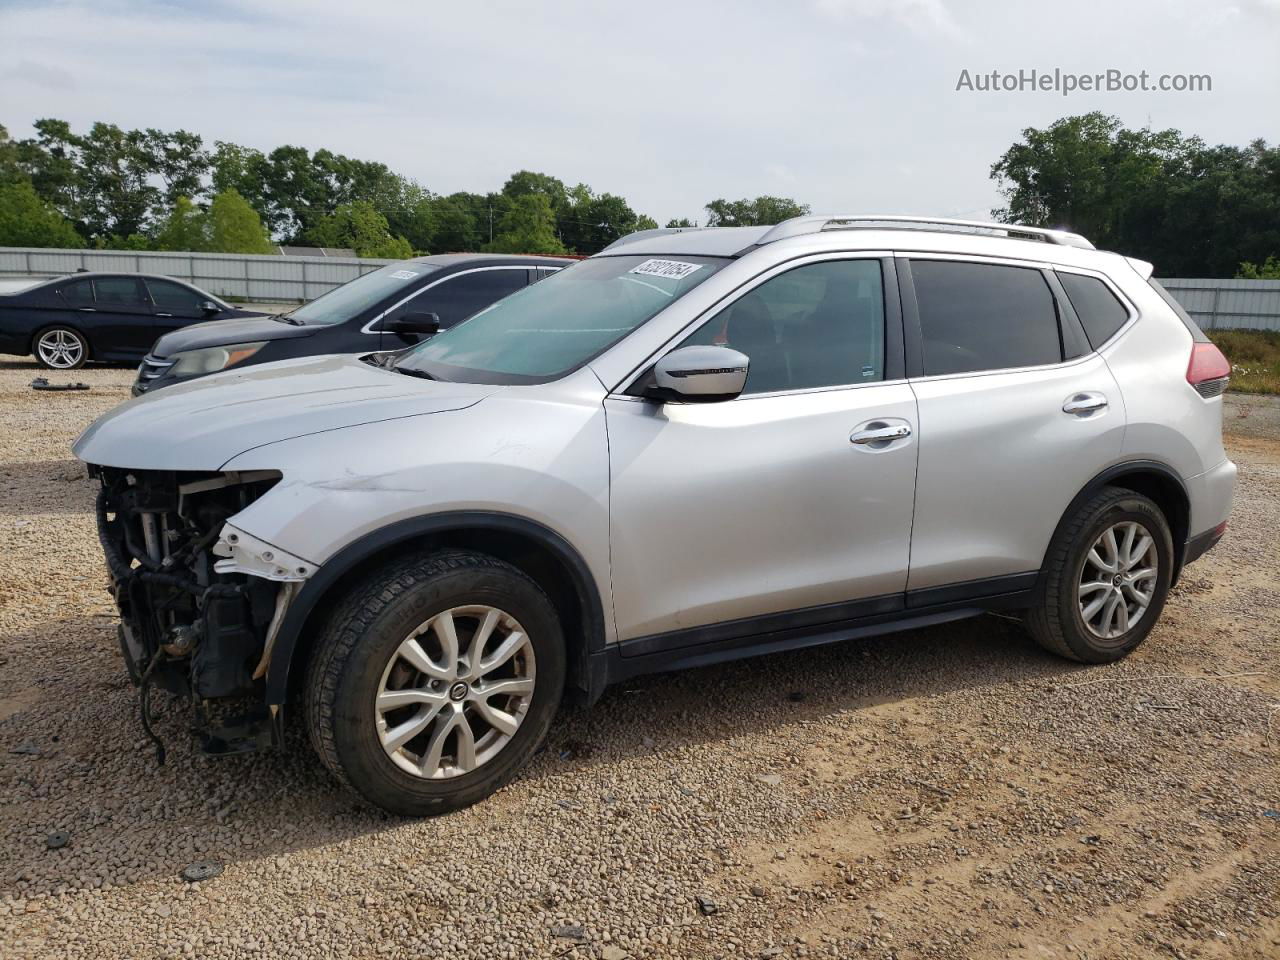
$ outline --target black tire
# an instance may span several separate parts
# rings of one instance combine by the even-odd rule
[[[460,809],[485,798],[511,780],[542,743],[561,700],[566,668],[564,639],[555,608],[538,584],[513,566],[487,555],[449,550],[400,561],[376,572],[339,604],[320,634],[307,674],[307,714],[312,743],[321,760],[340,781],[376,805],[392,813],[407,816],[432,816]],[[389,757],[378,737],[374,704],[383,674],[396,649],[418,626],[442,611],[465,605],[491,605],[514,616],[531,642],[536,668],[532,698],[522,721],[502,750],[472,770],[440,781],[409,774]]]
[[[32,356],[41,367],[58,371],[77,369],[84,366],[90,358],[90,344],[83,334],[71,327],[62,325],[55,325],[40,330],[31,341]],[[42,343],[47,339],[64,341],[68,350],[66,362],[52,362],[52,353],[46,349],[42,349]],[[47,352],[51,356],[46,359]]]
[[[1032,635],[1042,647],[1060,656],[1085,663],[1106,663],[1124,658],[1144,640],[1158,620],[1169,592],[1174,560],[1172,537],[1167,519],[1155,503],[1141,494],[1115,487],[1106,487],[1061,523],[1050,546],[1033,607],[1028,611],[1027,624]],[[1088,627],[1080,610],[1079,586],[1090,549],[1111,526],[1129,521],[1139,524],[1153,538],[1157,561],[1155,583],[1149,604],[1132,628],[1114,637],[1104,638]]]

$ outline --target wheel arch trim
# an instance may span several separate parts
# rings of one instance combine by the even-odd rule
[[[568,577],[579,604],[583,636],[581,664],[575,662],[570,644],[569,677],[605,646],[605,617],[600,593],[590,569],[578,551],[560,534],[540,523],[521,516],[493,511],[460,511],[407,518],[376,529],[347,545],[327,560],[303,586],[286,613],[271,650],[266,676],[265,702],[274,708],[288,700],[290,675],[303,634],[311,618],[354,569],[380,555],[408,545],[413,541],[438,535],[476,532],[505,534],[525,538],[548,552],[561,564]]]

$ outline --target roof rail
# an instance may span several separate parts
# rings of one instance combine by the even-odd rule
[[[773,227],[756,243],[763,244],[791,237],[841,229],[914,229],[987,235],[1041,242],[1092,250],[1095,246],[1081,235],[1072,232],[1007,223],[893,215],[850,215],[846,216],[806,216],[789,219]]]

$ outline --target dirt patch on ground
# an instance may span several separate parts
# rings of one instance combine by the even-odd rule
[[[93,493],[67,448],[94,416],[126,398],[133,371],[90,369],[70,376],[93,384],[89,393],[43,394],[28,389],[34,366],[0,362],[0,907],[0,952],[13,957],[763,957],[1272,958],[1280,954],[1280,691],[1275,663],[1280,604],[1280,442],[1232,437],[1229,446],[1242,471],[1230,536],[1186,574],[1151,639],[1128,662],[1096,669],[1063,662],[1038,651],[1015,621],[992,617],[889,637],[642,680],[613,690],[590,712],[566,710],[530,771],[488,802],[448,818],[410,823],[383,817],[334,786],[297,735],[288,753],[212,762],[194,753],[176,704],[161,722],[171,760],[158,769],[138,727],[135,693],[124,677],[91,511]],[[196,860],[217,860],[224,872],[203,883],[185,883],[178,873]]]

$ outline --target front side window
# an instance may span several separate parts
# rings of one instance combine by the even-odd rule
[[[744,395],[819,388],[883,380],[885,311],[882,272],[878,260],[840,260],[801,266],[771,278],[719,312],[679,345],[723,344],[746,354],[750,361]]]
[[[440,268],[434,265],[410,261],[386,266],[348,282],[289,312],[289,317],[304,324],[338,324],[354,319],[397,293],[407,296],[424,277]]]
[[[93,280],[96,302],[99,307],[136,307],[147,303],[147,297],[140,280],[130,277],[104,277]]]
[[[450,381],[503,384],[546,382],[566,375],[594,358],[689,292],[730,261],[724,258],[695,256],[653,257],[633,255],[590,258],[526,287],[406,353],[397,363],[395,369]]]
[[[152,298],[157,307],[168,309],[176,309],[186,311],[198,311],[201,304],[206,298],[190,288],[170,281],[149,279],[146,282]]]
[[[413,300],[411,310],[437,313],[441,329],[451,327],[526,285],[528,272],[525,267],[515,268],[484,269],[461,273],[439,282]]]
[[[1039,269],[946,260],[911,260],[910,268],[917,301],[922,338],[924,374],[930,376],[1061,363],[1063,358],[1056,307],[1051,290]]]

